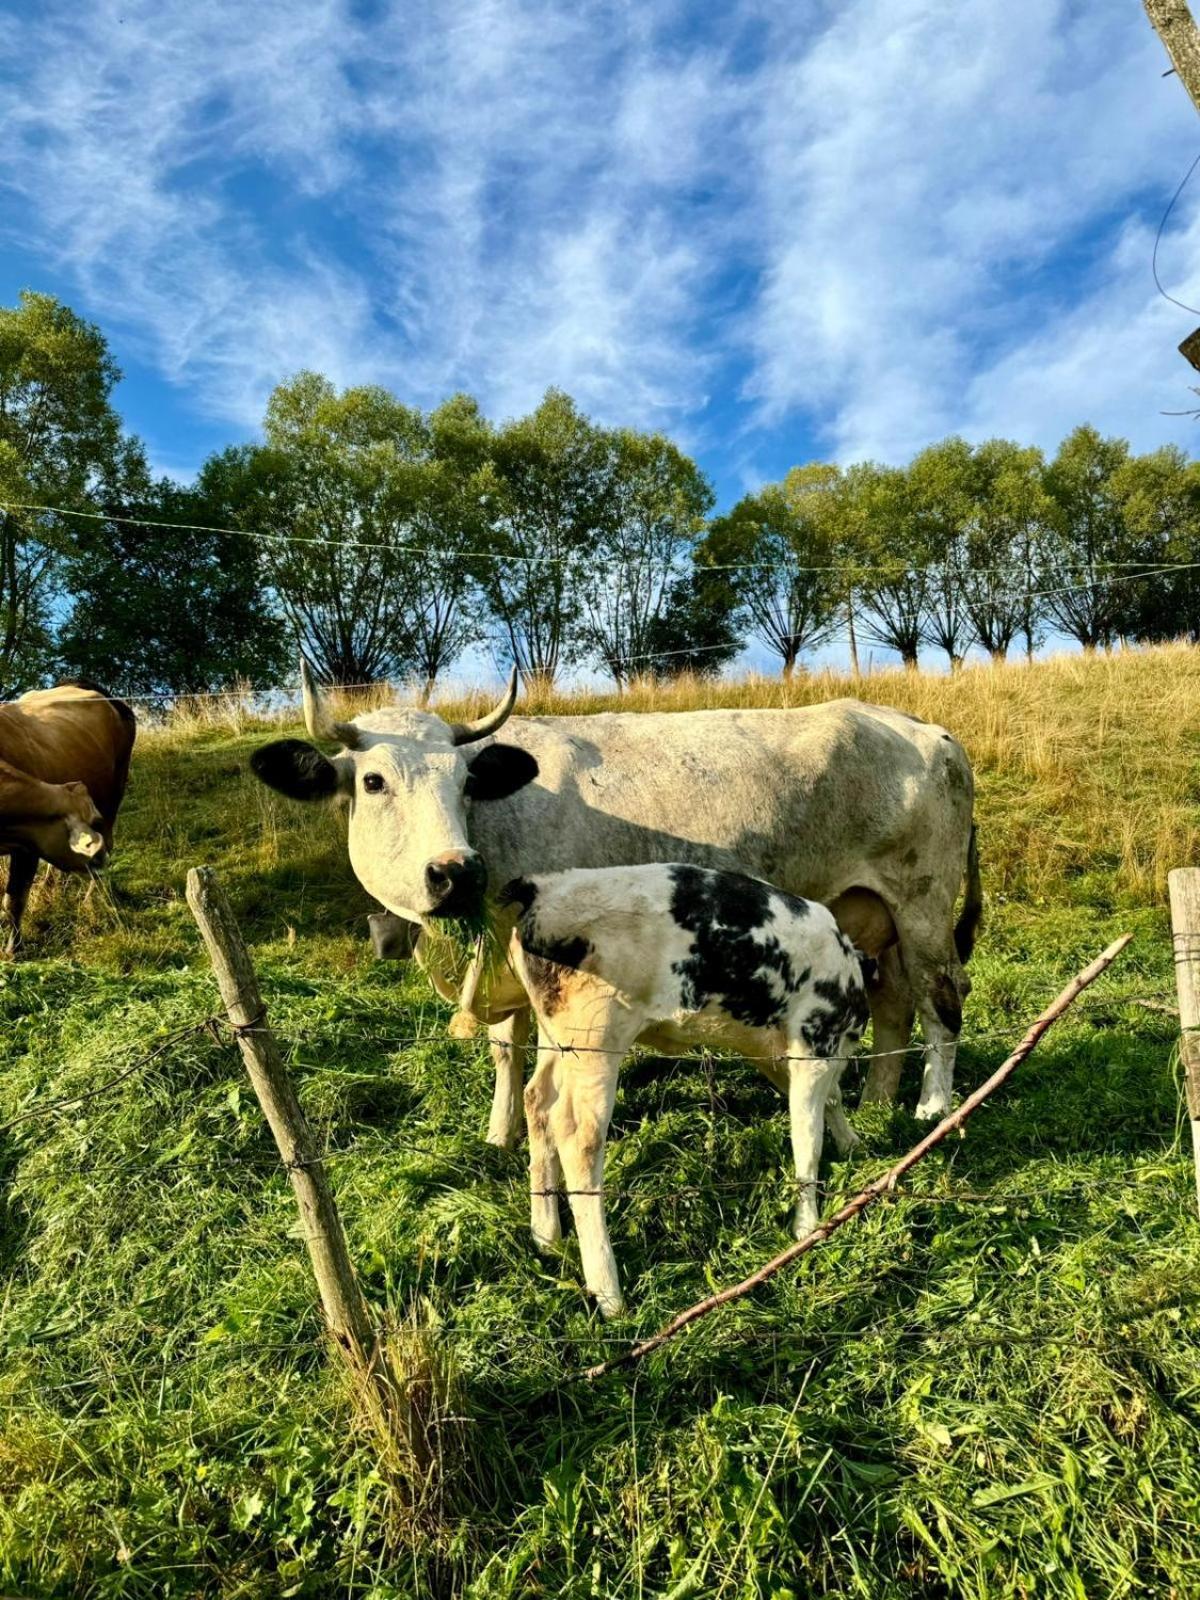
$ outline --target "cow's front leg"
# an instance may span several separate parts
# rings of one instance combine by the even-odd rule
[[[527,1008],[513,1013],[508,1019],[489,1028],[489,1040],[495,1072],[494,1093],[486,1141],[503,1149],[513,1149],[521,1129],[522,1097],[528,1043],[531,1025],[531,1013]]]
[[[10,930],[5,953],[10,957],[17,956],[22,946],[22,922],[32,884],[36,875],[39,862],[37,855],[24,851],[16,851],[11,855],[6,889],[3,905],[9,920]]]
[[[819,1058],[795,1059],[805,1049],[802,1041],[797,1041],[788,1049],[793,1058],[790,1063],[789,1114],[795,1173],[798,1190],[794,1223],[795,1238],[803,1238],[818,1226],[817,1180],[822,1147],[826,1106],[831,1089],[836,1085],[843,1064],[840,1060]]]

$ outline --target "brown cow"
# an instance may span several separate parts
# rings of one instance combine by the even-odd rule
[[[4,905],[12,925],[6,953],[13,955],[21,945],[21,920],[40,859],[68,872],[95,871],[104,864],[112,844],[115,819],[125,791],[137,722],[131,709],[90,682],[77,680],[45,690],[32,691],[0,707],[0,854],[9,854],[10,862]]]

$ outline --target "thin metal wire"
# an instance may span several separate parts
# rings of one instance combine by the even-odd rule
[[[1165,290],[1160,279],[1157,266],[1159,247],[1166,224],[1176,203],[1200,162],[1200,154],[1194,159],[1171,197],[1158,226],[1152,253],[1152,273],[1155,284],[1160,294],[1165,300],[1194,315],[1200,315],[1200,310],[1182,302]]]
[[[529,564],[578,564],[579,557],[546,555],[518,556],[507,552],[476,550],[451,551],[413,544],[309,536],[214,525],[175,522],[146,517],[128,516],[34,503],[0,500],[0,509],[29,511],[45,514],[132,525],[214,533],[264,541],[402,552],[444,559],[478,559]],[[943,569],[935,563],[923,568],[900,568],[891,563],[875,564],[870,563],[803,565],[787,562],[705,563],[702,572],[781,570],[796,573],[832,573],[851,579],[873,572],[903,577],[915,577],[938,573]],[[1116,568],[1149,566],[1155,569],[1172,569],[1193,564],[1096,561],[1094,566]],[[971,567],[972,573],[1007,573],[1010,567]]]

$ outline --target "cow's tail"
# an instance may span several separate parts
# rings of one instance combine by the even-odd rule
[[[964,964],[968,961],[973,951],[983,915],[983,900],[977,840],[977,828],[973,823],[970,833],[966,869],[966,884],[963,906],[954,930],[954,940],[959,960]]]

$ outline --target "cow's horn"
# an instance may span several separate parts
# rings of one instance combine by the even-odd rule
[[[517,697],[518,675],[517,668],[514,664],[504,696],[492,711],[480,718],[466,724],[458,723],[450,725],[452,741],[457,746],[476,741],[496,732],[505,722],[512,712]]]
[[[353,723],[337,721],[330,716],[324,698],[314,680],[307,660],[301,655],[301,683],[304,718],[308,732],[312,738],[339,742],[347,748],[354,749],[359,741],[359,732]]]

